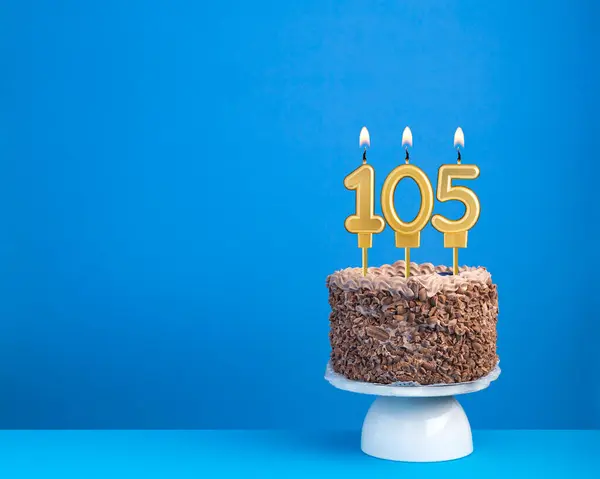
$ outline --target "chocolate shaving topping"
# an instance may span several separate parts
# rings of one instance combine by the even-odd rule
[[[422,384],[455,383],[475,380],[489,373],[498,361],[496,351],[498,303],[497,287],[491,281],[490,275],[484,269],[461,268],[461,277],[436,275],[444,284],[428,278],[418,278],[420,271],[425,277],[448,268],[429,265],[411,265],[412,276],[406,280],[403,276],[403,261],[380,268],[370,268],[367,278],[375,272],[376,281],[363,281],[359,269],[343,270],[343,280],[327,281],[331,308],[330,323],[331,362],[334,370],[350,379],[385,384],[401,381],[412,381]],[[396,270],[402,278],[399,282],[393,278]]]

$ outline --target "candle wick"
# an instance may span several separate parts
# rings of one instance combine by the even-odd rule
[[[406,151],[405,161],[408,165],[409,161],[409,154],[408,147],[406,147],[405,151]]]
[[[457,163],[460,164],[461,164],[461,154],[460,149],[461,148],[457,147],[458,156],[457,157]]]
[[[367,158],[366,153],[367,148],[365,147],[363,154],[363,164],[367,162]]]

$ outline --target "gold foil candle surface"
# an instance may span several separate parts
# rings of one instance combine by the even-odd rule
[[[437,199],[441,202],[456,200],[464,204],[465,210],[463,217],[457,220],[450,220],[438,214],[434,215],[431,221],[434,228],[444,234],[444,248],[454,248],[453,256],[454,274],[458,274],[458,255],[457,248],[467,248],[468,232],[478,221],[480,214],[480,203],[478,198],[472,190],[463,186],[452,186],[453,179],[476,179],[480,173],[478,166],[471,164],[462,164],[459,149],[457,164],[443,164],[438,171]],[[455,134],[455,147],[464,146],[464,138],[462,129],[458,128]]]
[[[363,155],[363,164],[344,178],[344,184],[347,189],[356,191],[356,213],[347,217],[345,221],[345,227],[348,232],[358,235],[358,247],[362,249],[363,275],[366,276],[367,272],[368,262],[367,249],[372,247],[372,235],[383,231],[385,223],[382,217],[374,214],[375,192],[375,188],[374,184],[375,176],[375,171],[373,167],[366,163],[366,146],[370,146],[370,139],[366,127],[362,128],[359,142],[360,146],[365,146],[365,155]]]
[[[389,174],[384,183],[381,197],[383,214],[387,222],[395,232],[395,237],[396,247],[401,248],[418,248],[420,245],[420,232],[427,224],[433,211],[434,199],[433,189],[430,181],[425,173],[421,169],[414,165],[410,164],[405,164],[397,167]],[[408,222],[403,221],[399,216],[394,204],[394,196],[396,188],[400,181],[405,178],[409,178],[416,182],[419,189],[421,197],[421,202],[419,210],[416,216],[412,221]]]
[[[386,221],[395,232],[395,243],[397,248],[405,248],[405,261],[406,265],[405,276],[408,277],[410,273],[410,248],[418,248],[420,244],[420,232],[427,224],[433,211],[434,199],[433,190],[430,180],[422,170],[416,166],[408,163],[409,157],[407,148],[406,164],[398,166],[389,174],[384,183],[381,196],[382,210]],[[416,183],[419,189],[421,200],[419,211],[414,219],[409,222],[403,221],[398,214],[394,204],[395,191],[400,181],[408,177]],[[412,146],[412,133],[407,126],[403,134],[403,146]]]

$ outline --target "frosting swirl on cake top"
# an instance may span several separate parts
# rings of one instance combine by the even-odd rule
[[[348,268],[337,271],[327,277],[327,286],[334,285],[345,291],[356,291],[360,289],[366,289],[376,291],[386,291],[403,295],[408,298],[416,297],[423,288],[428,298],[440,292],[447,292],[466,291],[468,284],[476,283],[485,284],[491,284],[491,275],[484,267],[460,267],[458,275],[439,275],[453,270],[445,265],[435,266],[431,263],[416,264],[411,262],[411,273],[408,279],[404,278],[405,263],[402,259],[390,265],[384,265],[380,267],[369,267],[367,276],[363,278],[361,268]]]

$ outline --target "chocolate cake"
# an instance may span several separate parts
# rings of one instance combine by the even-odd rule
[[[331,308],[330,323],[331,363],[334,371],[350,379],[376,383],[415,382],[422,385],[473,381],[489,373],[497,365],[496,342],[497,336],[496,329],[498,310],[497,287],[491,280],[491,275],[482,267],[462,267],[456,277],[448,267],[411,263],[411,273],[408,279],[404,278],[405,261],[399,261],[391,265],[369,268],[367,276],[363,278],[361,268],[349,268],[335,272],[327,278]]]

